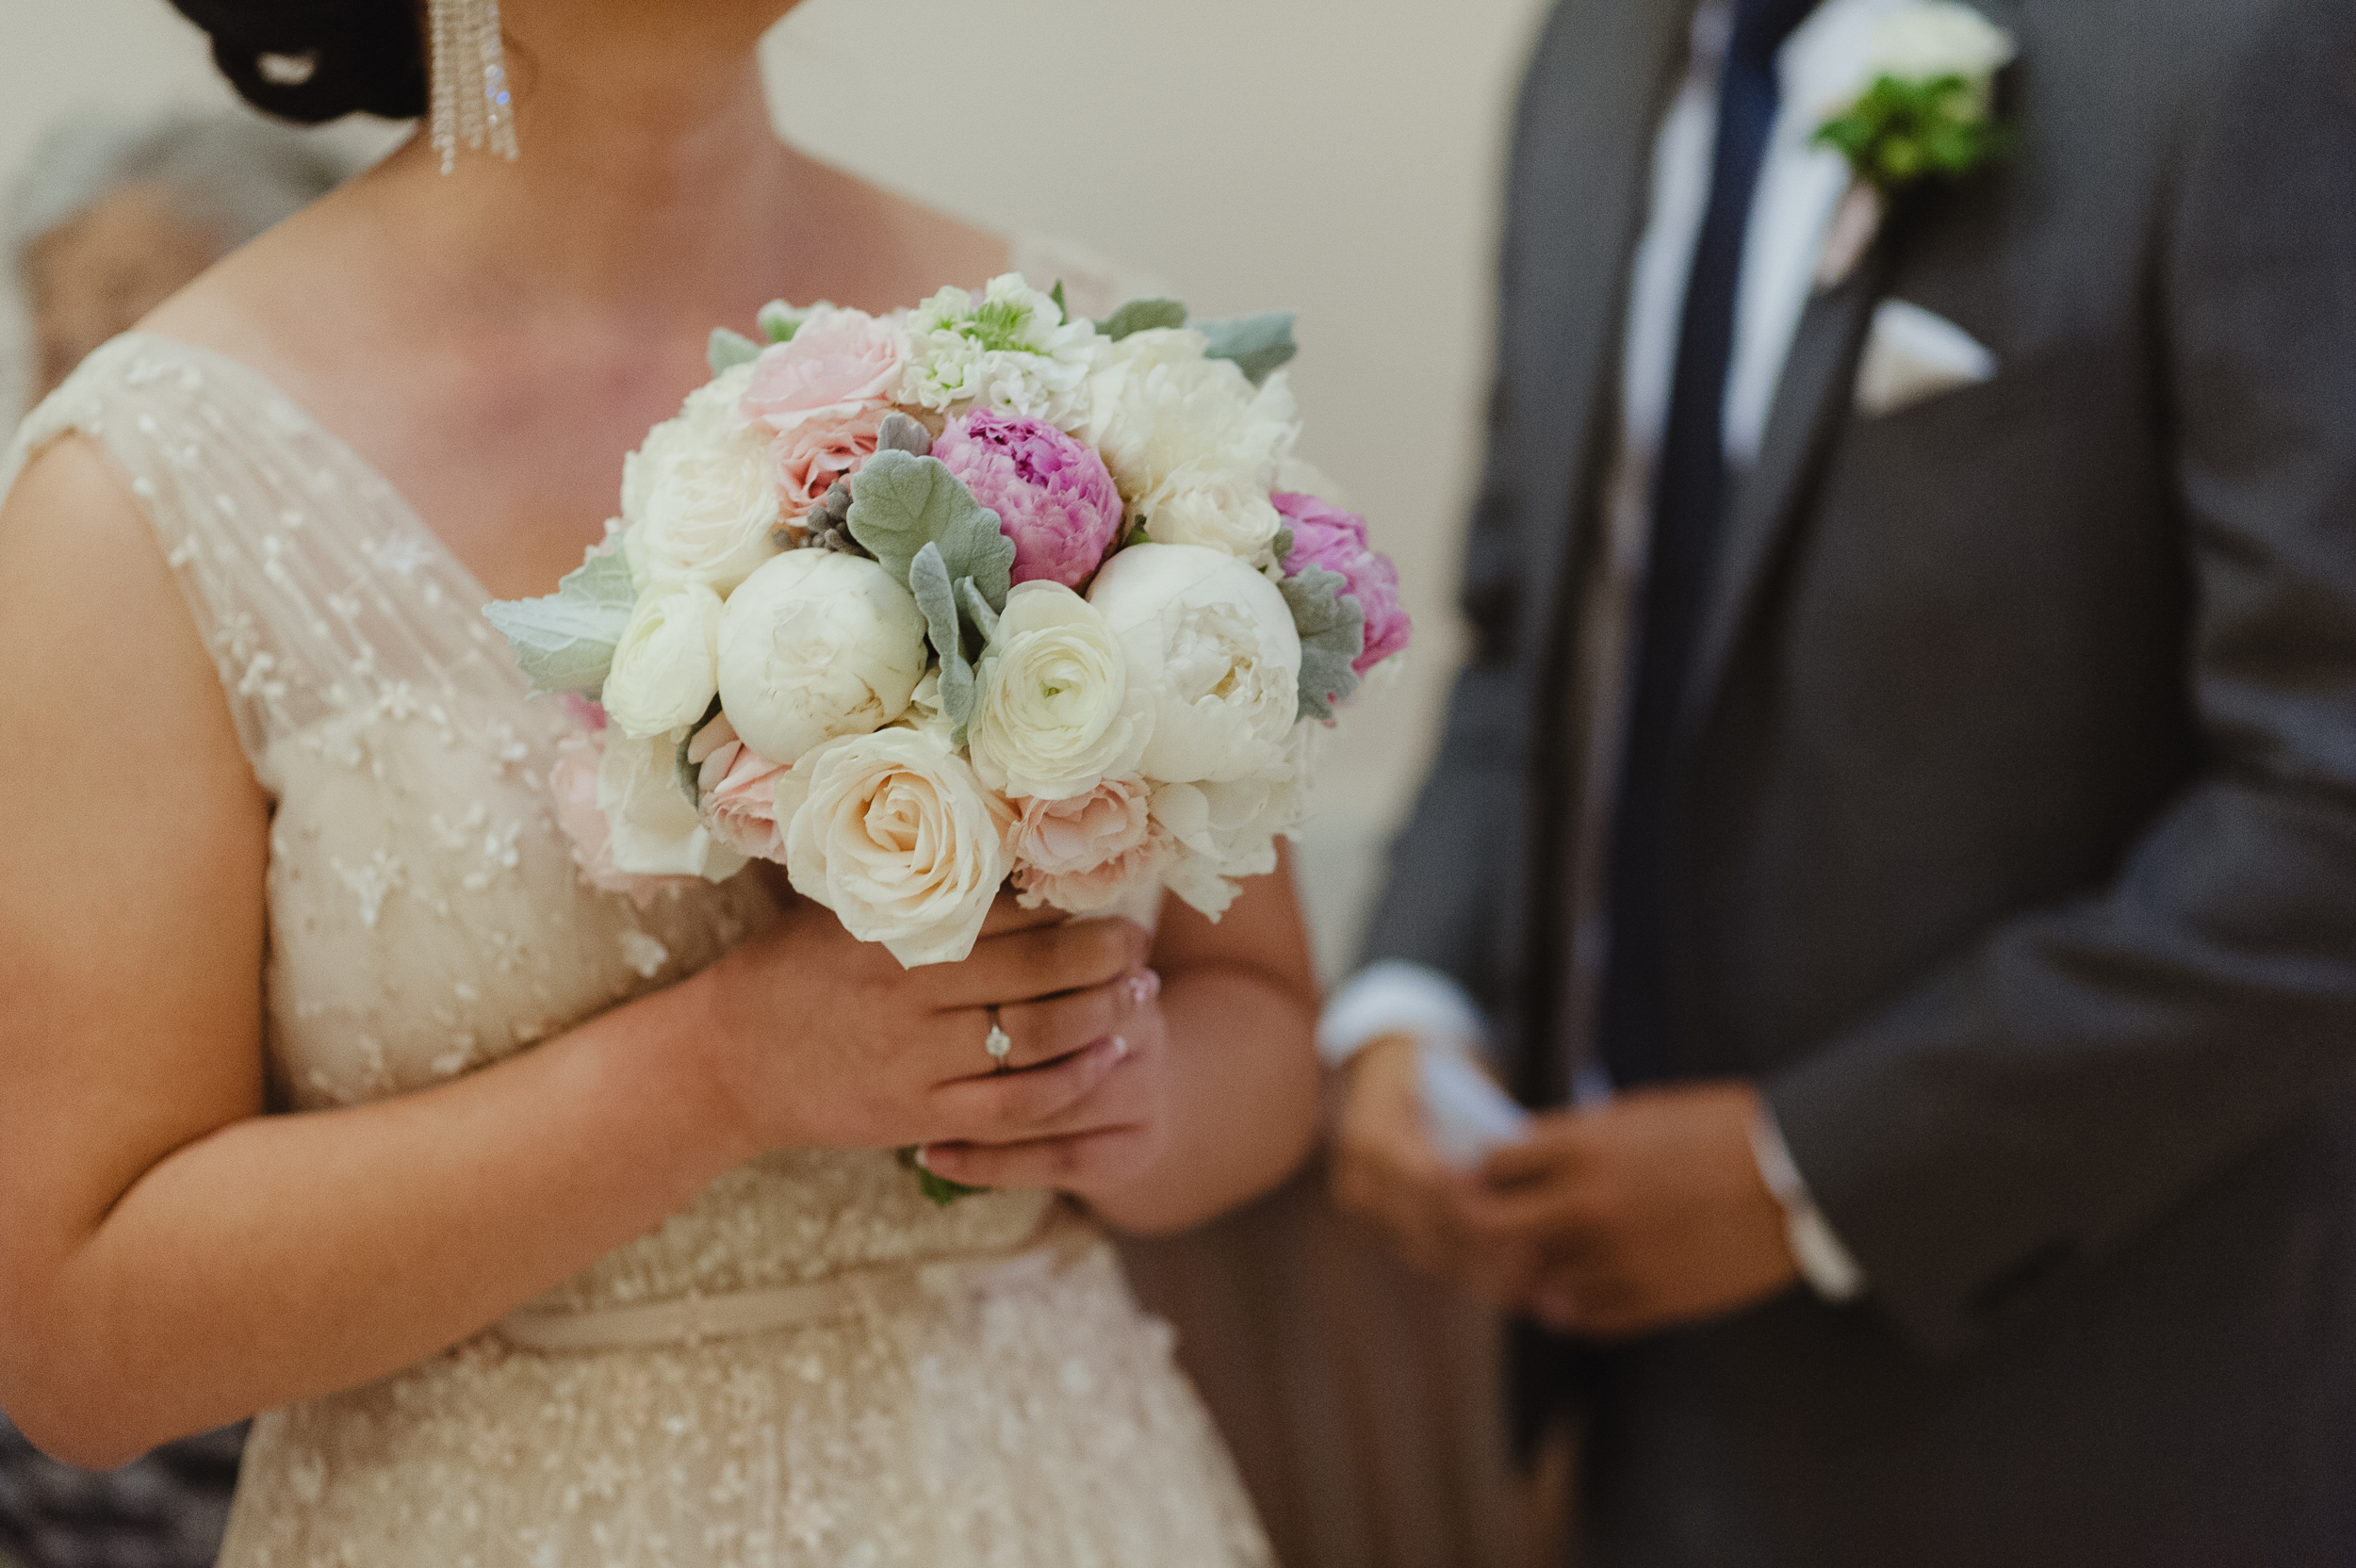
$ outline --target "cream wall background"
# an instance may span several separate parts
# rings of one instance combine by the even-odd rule
[[[1164,278],[1202,315],[1298,306],[1304,352],[1293,372],[1309,422],[1305,454],[1337,479],[1400,566],[1419,642],[1400,678],[1363,699],[1325,750],[1303,874],[1329,968],[1353,948],[1382,843],[1420,776],[1460,645],[1452,606],[1458,539],[1473,485],[1491,318],[1491,269],[1505,117],[1513,81],[1545,0],[808,0],[767,41],[777,122],[799,145],[878,181],[994,228],[1053,233]],[[66,112],[228,101],[199,35],[161,0],[0,0],[0,178],[10,177],[41,130]],[[356,152],[384,145],[383,129],[357,122],[327,133]]]

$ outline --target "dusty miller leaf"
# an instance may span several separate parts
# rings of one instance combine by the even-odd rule
[[[1298,351],[1292,333],[1297,313],[1290,311],[1260,314],[1196,324],[1209,341],[1205,357],[1234,361],[1252,384],[1259,385],[1267,376],[1295,357]]]
[[[970,577],[993,611],[1004,607],[1016,548],[1001,531],[997,514],[982,506],[940,461],[893,450],[878,450],[851,481],[852,503],[845,522],[850,532],[897,580],[909,581],[910,565],[926,544],[937,544],[948,581]]]
[[[1138,331],[1179,328],[1186,325],[1187,312],[1184,303],[1167,299],[1142,299],[1129,302],[1117,308],[1100,330],[1113,341],[1119,341]]]
[[[1297,537],[1294,530],[1287,524],[1279,526],[1273,544],[1273,558],[1280,569],[1289,561],[1297,547]]]
[[[974,693],[973,671],[964,650],[963,627],[957,611],[957,595],[938,543],[927,542],[913,560],[909,572],[909,588],[927,624],[929,636],[941,663],[941,707],[955,727],[954,739],[961,745],[972,713]]]
[[[959,580],[959,607],[977,633],[979,645],[985,648],[997,638],[999,615],[983,596],[971,577]]]
[[[572,693],[597,697],[609,672],[616,644],[628,624],[636,595],[625,556],[617,548],[589,557],[581,567],[562,578],[556,595],[528,599],[492,602],[484,607],[483,615],[505,635],[535,690],[546,693]]]
[[[790,342],[797,332],[804,318],[803,314],[795,311],[784,301],[778,300],[762,306],[755,318],[759,328],[771,344]]]
[[[690,753],[696,738],[723,710],[716,694],[701,718],[679,732],[675,750],[675,769],[678,782],[690,806],[700,812],[700,764],[690,760]]]
[[[712,374],[716,377],[736,366],[750,362],[758,357],[761,348],[750,338],[725,328],[714,328],[709,341],[707,358]]]
[[[1297,718],[1333,719],[1334,704],[1351,695],[1360,681],[1352,666],[1365,648],[1365,614],[1358,598],[1347,592],[1348,580],[1340,574],[1311,568],[1278,584],[1291,612],[1302,646]]]

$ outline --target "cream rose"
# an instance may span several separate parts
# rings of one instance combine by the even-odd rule
[[[1235,556],[1198,547],[1153,544],[1134,547],[1112,557],[1093,582],[1088,597],[1123,646],[1130,682],[1151,695],[1154,715],[1139,770],[1150,779],[1169,782],[1229,781],[1268,774],[1283,768],[1298,710],[1301,647],[1289,610],[1277,587]]]
[[[607,854],[614,872],[637,875],[697,875],[717,883],[743,868],[746,858],[714,840],[681,788],[678,775],[676,743],[666,735],[634,740],[607,730],[596,777],[596,805],[609,825]]]
[[[1150,694],[1130,685],[1124,650],[1098,611],[1068,587],[1043,580],[1015,585],[977,672],[975,706],[969,725],[969,748],[974,770],[991,789],[1013,795],[1056,800],[1088,793],[1107,777],[1134,771],[1151,735],[1153,712]]]
[[[679,416],[654,428],[639,449],[624,460],[623,519],[636,528],[630,563],[650,581],[700,581],[725,596],[778,548],[770,534],[780,520],[780,498],[769,451],[770,432],[742,424],[734,412],[752,373],[749,366],[735,367],[689,397]]]
[[[717,689],[725,710],[744,742],[770,761],[790,764],[828,738],[871,731],[901,716],[926,667],[925,623],[910,593],[873,560],[827,550],[802,549],[777,556],[753,574],[728,597],[718,628]]]
[[[1215,473],[1199,479],[1184,470],[1164,484],[1141,510],[1155,543],[1197,546],[1217,549],[1258,567],[1274,564],[1274,544],[1283,521],[1265,488],[1233,474]]]
[[[717,690],[717,633],[723,614],[723,600],[710,588],[695,582],[658,582],[639,595],[616,649],[600,698],[612,724],[634,740],[658,735],[701,720]]]
[[[970,765],[935,733],[895,726],[870,734],[834,739],[815,747],[776,783],[776,817],[784,826],[785,863],[794,890],[833,911],[855,939],[882,943],[905,967],[962,960],[969,955],[1009,869],[1006,839],[1015,818],[1006,803],[981,785]]]
[[[2016,57],[2018,47],[2010,35],[1972,7],[1948,0],[1925,0],[1890,13],[1881,21],[1873,36],[1869,68],[1874,75],[1887,74],[1904,79],[1934,79],[1952,75],[1976,82],[1991,77]]]

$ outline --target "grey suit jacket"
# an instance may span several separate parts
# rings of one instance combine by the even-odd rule
[[[2294,1564],[2356,1561],[2356,12],[2352,0],[1978,0],[2023,46],[2002,94],[2019,142],[2003,168],[1906,200],[1863,270],[1808,311],[1758,465],[1736,498],[1678,749],[1673,920],[1680,1069],[1759,1078],[1823,1207],[1874,1282],[1866,1303],[1836,1310],[1801,1296],[1626,1350],[1595,1407],[1584,1507],[1595,1561],[1656,1564]],[[1559,1095],[1568,846],[1579,745],[1563,693],[1579,587],[1595,553],[1623,307],[1651,135],[1679,65],[1692,0],[1563,0],[1537,49],[1513,154],[1489,463],[1471,532],[1464,598],[1479,645],[1454,694],[1440,760],[1398,846],[1371,951],[1437,965],[1465,982],[1504,1024],[1526,1096]],[[1853,373],[1873,304],[1896,295],[1951,318],[1995,351],[1998,377],[1878,419],[1853,413]]]

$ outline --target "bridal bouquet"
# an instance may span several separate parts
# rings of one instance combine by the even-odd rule
[[[621,518],[553,596],[488,606],[537,688],[586,700],[593,729],[566,749],[554,778],[560,814],[584,872],[600,886],[646,895],[674,877],[727,878],[756,858],[782,863],[794,888],[908,966],[965,958],[1000,889],[1079,916],[1137,907],[1165,888],[1217,920],[1244,877],[1268,873],[1302,809],[1307,735],[1409,638],[1394,568],[1293,451],[1300,425],[1281,365],[1293,354],[1289,315],[1190,325],[1176,302],[1136,301],[1099,325],[1012,273],[883,318],[826,305],[761,311],[762,342],[715,332],[710,381],[624,463]]]

